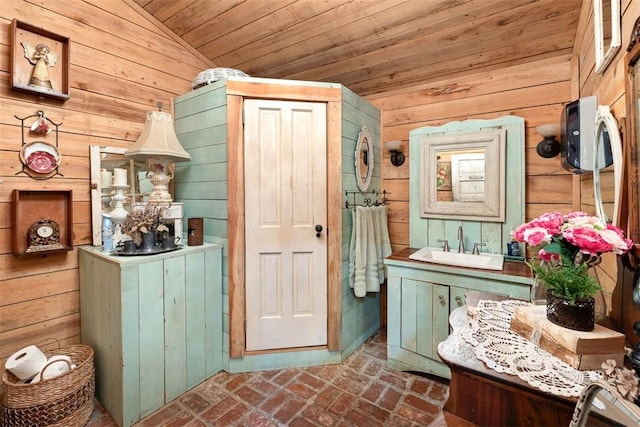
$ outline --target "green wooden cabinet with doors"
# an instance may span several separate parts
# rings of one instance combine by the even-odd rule
[[[438,343],[446,339],[450,332],[449,315],[453,310],[464,305],[466,292],[471,290],[509,296],[514,299],[529,300],[532,281],[529,270],[524,263],[505,262],[505,268],[501,271],[495,271],[467,268],[459,268],[410,260],[408,256],[416,250],[408,248],[389,256],[385,261],[388,278],[387,325],[388,367],[405,371],[416,371],[433,374],[445,378],[450,378],[449,368],[438,358],[437,349]]]
[[[222,292],[221,245],[206,243],[200,246],[189,246],[167,253],[142,256],[117,256],[101,252],[99,247],[80,247],[79,252],[81,327],[81,343],[91,346],[95,353],[96,381],[96,394],[100,402],[120,426],[129,426],[177,397],[222,369]]]

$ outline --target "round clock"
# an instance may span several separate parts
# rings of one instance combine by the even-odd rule
[[[39,237],[44,238],[48,238],[53,235],[54,231],[53,227],[49,224],[42,224],[36,229],[36,233]]]
[[[60,230],[59,226],[55,221],[47,219],[41,219],[30,226],[28,233],[28,247],[26,252],[38,252],[56,250],[64,248],[60,241]]]

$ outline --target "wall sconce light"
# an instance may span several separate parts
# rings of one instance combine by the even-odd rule
[[[394,141],[389,141],[385,142],[385,148],[390,152],[391,158],[390,156],[391,163],[395,166],[400,166],[404,163],[405,159],[405,155],[400,151],[401,145],[401,140],[396,140]]]
[[[171,202],[172,198],[168,190],[168,184],[173,177],[168,170],[170,163],[177,162],[190,161],[190,156],[181,145],[175,134],[172,116],[168,113],[160,111],[152,111],[147,113],[146,123],[138,140],[127,150],[124,156],[132,159],[145,161],[148,168],[147,176],[153,185],[153,189],[148,198],[148,202]]]
[[[552,158],[558,155],[561,150],[561,144],[555,137],[560,134],[560,125],[556,124],[539,125],[536,128],[537,133],[541,135],[544,139],[538,143],[536,150],[537,154],[544,158]]]

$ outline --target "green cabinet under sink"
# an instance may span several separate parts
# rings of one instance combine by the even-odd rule
[[[449,314],[457,308],[465,305],[465,293],[470,290],[509,296],[510,298],[528,300],[530,296],[530,289],[533,282],[528,268],[524,263],[506,262],[503,271],[495,271],[453,267],[410,260],[409,255],[417,250],[408,248],[391,255],[385,261],[388,279],[387,294],[387,346],[388,366],[393,369],[428,373],[450,379],[450,369],[441,361],[437,354],[438,343],[444,340],[450,333]]]

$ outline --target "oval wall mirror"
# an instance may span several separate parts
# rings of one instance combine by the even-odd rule
[[[595,209],[598,217],[617,226],[619,215],[619,203],[622,175],[622,148],[620,135],[617,122],[611,113],[608,106],[599,106],[596,114],[593,180]]]
[[[373,175],[374,158],[372,134],[364,125],[359,133],[356,145],[355,158],[355,168],[357,184],[360,191],[367,191]]]

